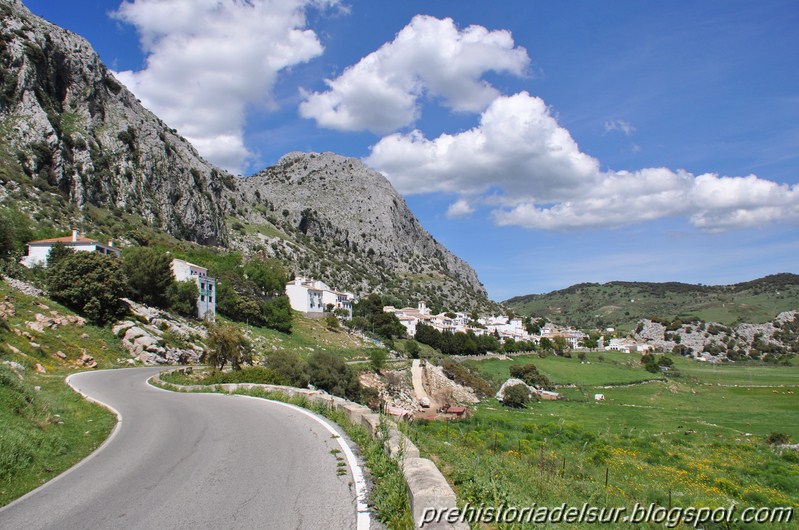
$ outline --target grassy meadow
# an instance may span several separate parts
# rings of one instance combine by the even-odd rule
[[[475,505],[558,506],[562,503],[608,507],[655,503],[664,507],[689,506],[792,506],[799,510],[799,452],[770,446],[764,439],[772,432],[784,433],[799,442],[799,367],[708,365],[674,356],[679,377],[630,384],[653,378],[635,362],[638,354],[588,353],[588,362],[556,357],[518,357],[510,361],[493,360],[469,362],[486,376],[502,381],[512,364],[532,362],[557,385],[565,400],[533,403],[522,409],[510,409],[493,399],[480,403],[471,419],[448,422],[418,422],[408,426],[409,434],[425,455],[434,459],[457,490],[459,502]],[[594,401],[595,393],[604,393],[605,401]]]

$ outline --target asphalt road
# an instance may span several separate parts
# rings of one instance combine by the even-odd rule
[[[77,466],[0,511],[0,529],[199,529],[206,528],[291,529],[356,529],[357,505],[353,471],[347,466],[343,475],[338,472],[342,449],[337,438],[305,412],[276,403],[238,396],[172,393],[146,385],[147,378],[163,368],[145,368],[79,373],[69,379],[74,387],[117,410],[123,419],[107,443]]]

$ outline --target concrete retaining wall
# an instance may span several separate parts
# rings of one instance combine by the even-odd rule
[[[429,509],[446,510],[448,514],[457,510],[456,495],[434,463],[430,459],[421,458],[418,448],[397,427],[394,421],[387,421],[387,435],[383,441],[386,449],[393,458],[397,459],[403,473],[408,491],[415,528],[428,530],[468,530],[468,525],[463,523],[429,522],[421,526],[425,516]],[[276,392],[292,397],[302,396],[312,403],[322,404],[328,408],[342,412],[353,425],[359,425],[371,432],[373,436],[382,436],[380,432],[381,419],[389,420],[387,416],[382,417],[367,407],[324,392],[278,385],[241,383],[237,384],[198,385],[185,386],[161,381],[159,373],[152,377],[157,381],[186,391],[215,389],[231,393],[243,390],[261,389],[267,392]],[[181,369],[162,372],[180,371]]]

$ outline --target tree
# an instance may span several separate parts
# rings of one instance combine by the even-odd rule
[[[530,400],[530,392],[527,385],[522,384],[510,385],[504,389],[503,403],[508,406],[518,408],[523,408]]]
[[[53,267],[58,261],[67,256],[70,256],[75,253],[75,250],[61,242],[57,242],[51,246],[51,247],[47,257],[47,262],[49,267]]]
[[[593,332],[583,338],[581,342],[583,347],[588,348],[592,351],[598,347],[600,336],[598,333]]]
[[[33,239],[33,231],[31,227],[31,220],[27,215],[15,209],[3,208],[0,211],[0,259],[22,254],[26,243]]]
[[[381,348],[373,348],[370,352],[370,364],[372,368],[375,372],[380,372],[384,366],[387,359],[388,355],[385,349]]]
[[[284,293],[288,276],[284,267],[279,260],[254,258],[248,261],[244,266],[244,273],[249,280],[253,282],[262,295],[270,298],[278,296]]]
[[[122,255],[122,267],[127,278],[130,297],[139,302],[149,305],[166,309],[169,305],[169,289],[175,281],[171,267],[172,259],[170,255],[150,247],[133,247],[126,250]]]
[[[551,351],[553,350],[553,346],[552,342],[549,338],[545,337],[544,337],[540,339],[539,346],[542,351]]]
[[[374,329],[374,333],[384,338],[389,339],[395,337],[404,337],[406,333],[405,327],[400,322],[397,316],[391,313],[385,313],[381,311],[372,317],[372,322]]]
[[[231,324],[217,324],[209,326],[207,344],[209,349],[206,355],[206,362],[215,370],[221,369],[229,362],[234,370],[239,370],[242,364],[252,362],[252,346],[248,339],[244,336],[239,327]]]
[[[197,317],[197,302],[199,295],[199,290],[195,281],[189,280],[179,282],[174,282],[169,286],[167,296],[171,310],[185,317]]]
[[[558,335],[559,336],[555,336],[552,342],[552,346],[558,355],[563,355],[563,353],[569,349],[569,344],[567,340],[562,336]]]
[[[293,315],[290,302],[287,296],[283,295],[261,303],[261,312],[264,324],[269,328],[286,333],[290,333],[292,329],[292,325]]]
[[[52,298],[81,313],[99,325],[103,325],[121,318],[127,311],[127,307],[121,299],[126,293],[127,281],[117,258],[93,252],[75,252],[68,256],[65,256],[47,270],[47,283]]]

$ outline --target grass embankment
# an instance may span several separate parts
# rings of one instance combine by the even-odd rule
[[[0,507],[53,478],[87,456],[107,438],[116,421],[114,415],[101,407],[87,402],[64,383],[64,373],[30,376],[21,381],[11,369],[0,365],[0,464]]]
[[[37,313],[49,316],[53,310],[60,315],[75,315],[71,311],[47,299],[31,297],[11,289],[0,281],[0,300],[13,305],[15,314],[0,323],[0,361],[19,364],[23,369],[12,370],[8,365],[0,364],[0,505],[4,505],[59,474],[89,454],[105,440],[116,422],[114,415],[101,407],[88,403],[63,381],[68,373],[76,371],[83,352],[92,355],[100,367],[111,367],[118,357],[127,356],[109,329],[92,326],[63,325],[40,333],[26,327],[25,323],[34,321]],[[38,363],[47,373],[36,373],[35,368]],[[63,352],[65,359],[58,357],[55,352]]]
[[[477,505],[558,506],[562,503],[611,507],[655,503],[664,506],[792,506],[799,509],[799,454],[795,451],[777,449],[765,443],[766,435],[775,430],[799,439],[799,369],[762,366],[709,366],[685,359],[673,359],[682,376],[676,379],[600,389],[605,384],[618,383],[622,368],[648,379],[652,374],[625,362],[636,355],[589,353],[589,365],[574,359],[521,359],[475,363],[487,374],[504,375],[511,363],[531,361],[557,384],[573,384],[577,387],[561,389],[567,400],[534,403],[525,409],[508,409],[493,399],[481,403],[471,419],[449,423],[421,422],[408,426],[410,436],[425,454],[432,456],[455,486],[459,502]],[[606,402],[594,402],[594,393],[604,393]]]
[[[357,444],[372,483],[369,495],[369,503],[377,519],[391,530],[413,529],[413,524],[405,481],[397,462],[385,452],[382,442],[361,426],[351,424],[343,413],[329,409],[323,405],[312,403],[302,396],[291,397],[279,392],[267,392],[262,389],[240,390],[236,393],[289,403],[308,409],[331,420],[340,426],[351,440]],[[253,383],[270,384],[274,382],[272,373],[268,370],[259,368],[248,368],[233,372],[214,372],[198,370],[188,374],[177,371],[161,375],[161,380],[167,383],[164,387],[173,390],[179,389],[169,385],[211,385],[227,383]],[[214,391],[212,386],[208,386],[207,391]]]

